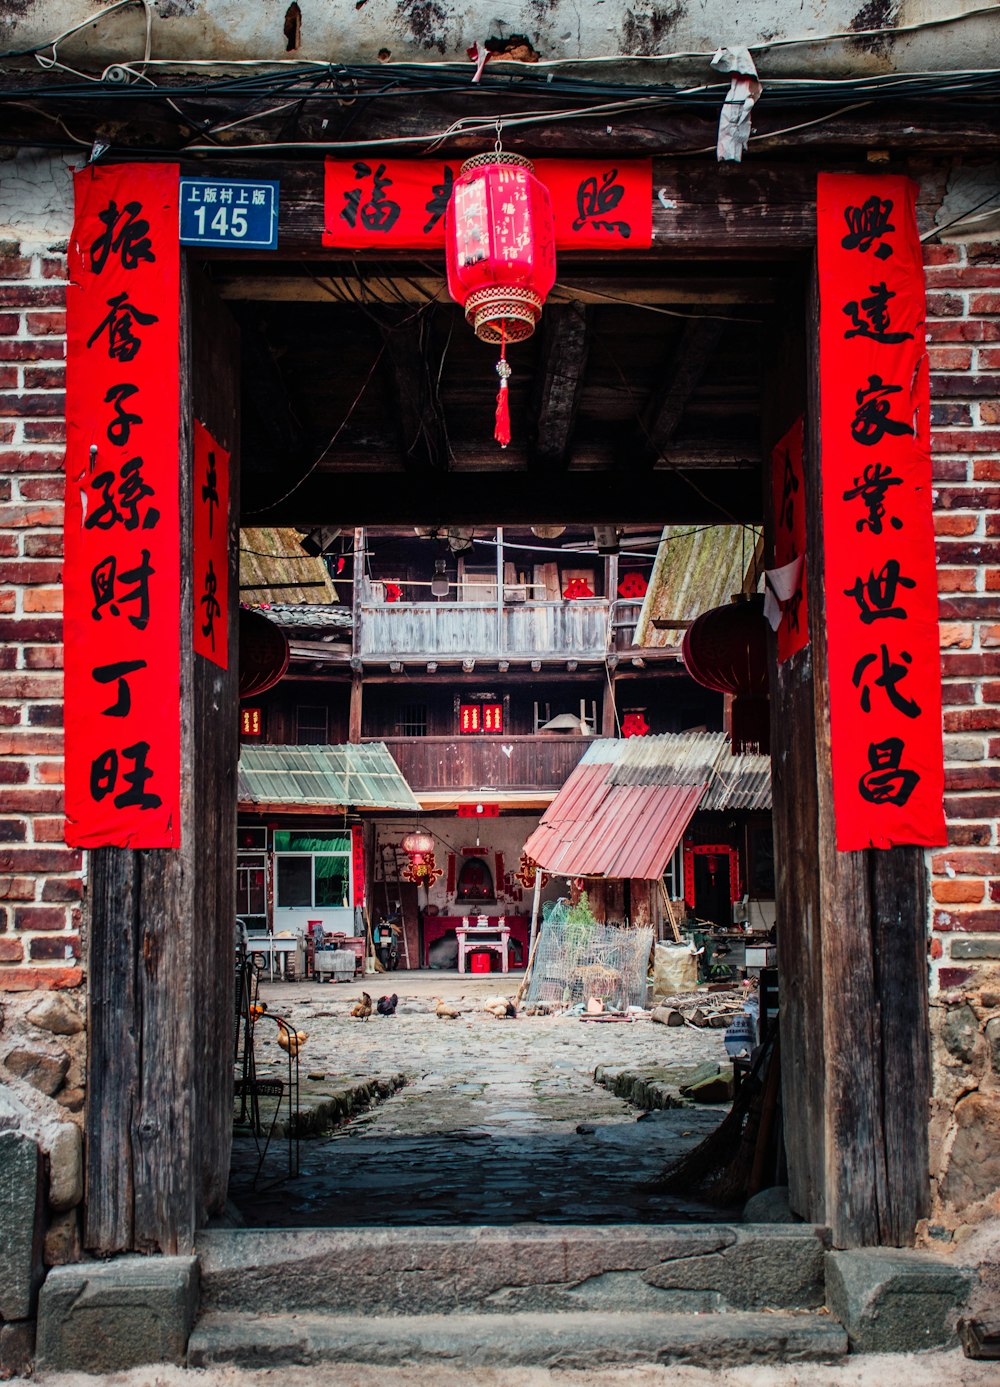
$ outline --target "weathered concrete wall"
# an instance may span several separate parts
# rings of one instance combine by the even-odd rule
[[[153,0],[152,55],[154,59],[278,60],[283,59],[369,63],[380,61],[467,61],[466,50],[475,43],[521,36],[542,61],[682,53],[705,56],[689,70],[707,71],[707,59],[720,46],[767,44],[777,37],[816,37],[888,26],[907,26],[976,9],[982,0],[759,0],[739,7],[722,0],[603,0],[588,5],[572,0],[512,0],[506,7],[474,2],[454,6],[442,0],[298,0],[299,26],[288,18],[289,0],[268,0],[249,6],[242,0]],[[864,72],[979,67],[997,37],[997,22],[989,16],[905,35],[771,48],[759,55],[763,75],[846,75]],[[138,5],[112,14],[60,45],[62,59],[97,66],[142,60],[145,40],[144,10]],[[0,12],[10,23],[8,48],[19,49],[48,41],[95,13],[91,0],[0,0]],[[663,80],[664,66],[644,64],[636,72],[636,80]]]

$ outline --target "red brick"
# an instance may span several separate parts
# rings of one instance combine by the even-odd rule
[[[65,394],[61,391],[47,391],[43,393],[0,392],[0,415],[7,417],[29,417],[34,418],[59,417],[65,415]]]
[[[0,305],[10,307],[19,307],[35,309],[47,307],[57,307],[65,303],[65,290],[58,287],[41,287],[22,283],[13,285],[0,285]]]
[[[941,429],[934,434],[933,447],[935,452],[955,452],[959,453],[992,452],[1000,452],[1000,431],[993,430],[946,431]]]
[[[939,624],[939,642],[941,649],[968,649],[972,647],[974,630],[972,623],[948,623],[944,622]]]
[[[18,333],[20,329],[20,316],[15,313],[8,313],[4,314],[0,314],[0,335],[10,335]]]
[[[0,975],[0,991],[68,990],[80,986],[83,980],[83,970],[78,967],[61,968],[49,967],[20,967],[2,971]]]
[[[976,592],[978,570],[974,568],[966,568],[946,569],[942,568],[937,570],[937,580],[939,592],[945,593],[952,592]]]
[[[984,703],[1000,703],[1000,683],[992,681],[982,684],[982,697]]]
[[[65,333],[66,316],[64,311],[59,312],[39,313],[29,312],[26,316],[26,328],[29,336],[37,336],[60,335]]]
[[[18,385],[18,372],[16,367],[11,366],[9,367],[0,367],[0,389],[16,389]]]
[[[33,961],[44,960],[68,960],[80,958],[80,942],[78,933],[45,937],[30,940],[30,956]]]
[[[7,784],[22,783],[28,780],[28,765],[21,762],[13,762],[8,760],[4,762],[0,761],[0,784]]]
[[[963,347],[931,346],[928,351],[931,372],[950,371],[967,371],[971,369],[972,363],[972,347]]]
[[[934,503],[935,510],[994,510],[1000,508],[1000,487],[970,486],[963,487],[944,486],[935,488]]]
[[[928,325],[927,333],[928,339],[937,342],[1000,342],[1000,323],[982,319],[959,319],[961,320],[941,321]]]
[[[31,705],[28,710],[28,722],[30,726],[45,727],[62,727],[64,722],[64,715],[62,703],[58,704],[39,704]]]
[[[971,683],[944,684],[942,691],[943,704],[947,707],[970,707],[975,703],[976,685]]]
[[[1000,402],[993,400],[984,400],[980,402],[979,408],[980,422],[987,425],[1000,423]]]
[[[965,303],[962,295],[939,292],[937,293],[928,293],[926,299],[926,310],[928,318],[956,318],[965,316]]]
[[[34,900],[37,881],[31,877],[9,877],[0,886],[0,892],[6,901],[30,901]]]
[[[20,789],[7,789],[3,792],[2,799],[4,809],[11,812],[19,811],[36,814],[41,813],[57,813],[62,811],[64,806],[64,798],[62,789],[36,786],[27,786]]]
[[[964,543],[951,543],[945,538],[936,544],[937,562],[947,566],[958,564],[1000,564],[1000,543],[979,541]]]
[[[63,785],[64,763],[60,760],[57,761],[40,761],[35,764],[35,778],[39,783],[53,785]]]
[[[49,584],[61,581],[62,563],[58,561],[33,561],[20,560],[11,562],[0,561],[0,582],[28,586],[38,584]]]
[[[955,374],[943,375],[932,375],[931,380],[931,397],[992,399],[1000,390],[1000,376],[977,373],[964,375]]]
[[[62,390],[65,385],[65,367],[61,366],[47,366],[43,368],[33,367],[26,367],[24,371],[24,388],[28,390]]]
[[[934,514],[934,526],[935,534],[942,536],[966,536],[974,534],[979,524],[979,515],[951,514]]]
[[[0,360],[15,362],[30,362],[60,360],[64,357],[63,340],[54,338],[40,339],[2,338],[0,342]]]
[[[0,255],[0,280],[22,280],[31,278],[32,265],[30,257],[26,258],[15,254],[6,253]]]
[[[945,789],[956,791],[1000,788],[1000,766],[974,765],[972,766],[952,767],[945,770]]]
[[[64,470],[64,451],[59,449],[34,449],[27,451],[9,451],[2,454],[2,468],[5,473],[37,473],[60,472]]]
[[[63,593],[61,587],[36,587],[25,590],[22,596],[22,605],[24,612],[45,612],[50,613],[62,611],[63,603]]]
[[[16,929],[27,932],[32,931],[60,931],[65,929],[67,921],[66,908],[61,906],[25,905],[15,907],[14,916],[14,924]]]
[[[1000,348],[986,347],[981,347],[979,355],[980,365],[985,369],[1000,369]]]
[[[77,878],[50,878],[44,882],[42,890],[42,899],[46,901],[80,901],[83,896],[83,882]]]
[[[27,420],[23,426],[23,434],[26,442],[64,442],[66,434],[65,421]]]
[[[1000,515],[994,514],[985,516],[985,531],[988,536],[993,537],[1000,534]]]
[[[921,246],[924,266],[952,264],[957,263],[961,260],[960,247],[956,245],[946,244],[940,244],[928,242]]]
[[[949,732],[966,732],[1000,730],[1000,708],[975,708],[948,710],[944,715],[944,731]]]
[[[942,654],[941,664],[943,678],[955,678],[966,676],[1000,675],[1000,653],[949,653]],[[993,702],[1000,702],[1000,686],[988,685],[997,690],[997,698],[987,698],[984,692],[984,701]]]
[[[968,404],[950,402],[944,403],[936,402],[931,404],[930,415],[930,421],[933,428],[964,426],[973,424],[971,408]]]
[[[15,432],[15,424],[11,421],[0,421],[0,444],[7,445],[13,443]]]
[[[1000,241],[985,240],[967,243],[966,250],[968,262],[973,265],[985,264],[990,265],[1000,265]]]
[[[24,649],[24,664],[29,669],[54,669],[61,670],[63,666],[63,648],[60,643],[46,646],[32,646]]]
[[[0,528],[56,527],[63,523],[62,506],[24,505],[12,505],[0,506]]]
[[[34,840],[39,843],[62,843],[65,839],[66,822],[63,816],[52,818],[44,818],[36,817],[33,824],[33,832]]]
[[[7,963],[17,963],[23,960],[23,940],[12,938],[0,938],[0,962]]]
[[[0,674],[0,698],[37,699],[50,699],[59,697],[63,687],[63,676],[56,672],[44,674],[13,671]]]
[[[954,847],[964,847],[989,846],[992,842],[992,826],[988,824],[962,824],[948,823],[948,836],[949,844]]]
[[[63,535],[61,530],[47,533],[29,533],[24,536],[24,552],[26,557],[50,557],[63,558]]]
[[[933,456],[931,461],[932,465],[932,477],[934,481],[940,481],[963,482],[968,480],[969,464],[966,460],[957,458]]]
[[[981,933],[1000,932],[1000,909],[987,907],[979,910],[962,910],[954,909],[946,911],[935,912],[934,928],[943,932],[958,932]]]
[[[989,890],[989,897],[992,902],[1000,902],[1000,881],[995,880],[990,883]]]
[[[66,257],[51,258],[46,256],[41,262],[42,276],[48,279],[67,279],[67,262]]]
[[[976,315],[980,314],[993,315],[1000,314],[1000,292],[996,291],[990,293],[973,294],[970,298],[969,309],[970,315]]]
[[[20,480],[19,487],[21,501],[58,500],[62,501],[65,489],[64,479],[56,474],[38,477],[25,477]]]
[[[17,843],[25,843],[27,836],[27,825],[25,820],[21,818],[0,818],[0,842]]]
[[[27,873],[59,873],[66,874],[79,871],[82,864],[82,855],[80,850],[67,847],[34,847],[29,845],[24,847],[0,847],[0,872]]]
[[[35,616],[31,618],[0,618],[0,640],[22,641],[55,642],[62,639],[62,620],[56,617]]]
[[[946,874],[950,871],[959,874],[975,874],[985,876],[1000,872],[1000,850],[990,852],[956,851],[949,850],[933,855],[931,865],[932,872],[939,875]]]
[[[4,557],[15,557],[18,552],[18,536],[14,534],[0,532],[0,554]]]
[[[943,947],[942,942],[939,938],[935,937],[929,940],[929,955],[932,960],[940,959],[943,955]]]
[[[967,968],[952,968],[940,968],[937,974],[938,983],[942,989],[949,989],[959,987],[972,978],[974,972]]]
[[[997,270],[986,267],[974,267],[930,266],[924,270],[928,287],[937,289],[946,288],[966,289],[995,287],[1000,279],[1000,275]],[[973,308],[972,311],[995,311],[991,310]]]
[[[959,796],[945,797],[944,805],[946,816],[950,819],[970,819],[997,818],[1000,814],[1000,795],[992,794],[972,794]]]

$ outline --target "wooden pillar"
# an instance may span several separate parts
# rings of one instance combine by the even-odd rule
[[[362,738],[362,721],[363,707],[362,703],[363,681],[363,673],[359,670],[352,672],[350,690],[349,721],[348,739],[350,743],[360,743]]]
[[[182,278],[180,486],[182,566],[178,616],[181,632],[181,847],[175,850],[96,849],[91,853],[88,901],[91,1016],[88,1057],[85,1246],[100,1254],[127,1251],[191,1252],[197,1228],[225,1203],[232,1131],[236,794],[238,753],[238,535],[239,531],[238,334],[234,321],[202,278]],[[229,666],[225,671],[192,651],[192,421],[196,416],[231,455]]]
[[[617,677],[614,668],[608,667],[602,705],[602,719],[601,736],[607,738],[617,737],[616,685]]]

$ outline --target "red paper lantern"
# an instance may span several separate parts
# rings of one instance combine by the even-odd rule
[[[754,596],[748,599],[741,598],[726,606],[713,609],[697,618],[685,634],[682,644],[682,659],[690,674],[700,685],[733,696],[731,724],[733,755],[745,752],[769,752],[769,673],[766,624],[763,614],[763,597]]]
[[[650,728],[643,711],[632,711],[624,713],[621,724],[621,734],[623,738],[629,738],[635,736],[645,736],[649,734]]]
[[[475,156],[463,164],[446,211],[445,244],[449,293],[465,310],[466,319],[482,341],[501,344],[501,356],[496,368],[501,379],[497,405],[496,437],[503,447],[510,441],[507,382],[511,371],[506,361],[506,343],[524,340],[532,335],[555,279],[555,242],[552,210],[548,191],[535,177],[531,160],[500,150],[499,145],[494,152]]]

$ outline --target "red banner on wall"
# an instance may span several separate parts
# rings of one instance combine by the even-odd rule
[[[772,451],[772,489],[774,512],[775,575],[768,577],[780,606],[781,618],[776,630],[778,662],[783,662],[809,644],[806,574],[806,504],[803,461],[804,425],[800,417]]]
[[[137,164],[87,168],[75,176],[75,220],[70,248],[67,299],[67,430],[64,591],[65,612],[66,842],[75,846],[177,847],[180,841],[180,652],[179,648],[180,532],[178,477],[179,329],[178,166]]]
[[[325,167],[325,205],[323,245],[349,249],[384,248],[443,249],[445,212],[462,162],[400,159],[347,161],[328,158]],[[534,161],[536,175],[551,193],[557,250],[644,249],[652,244],[652,160],[542,159]]]
[[[922,258],[914,211],[915,185],[901,176],[819,175],[817,208],[820,295],[820,370],[825,582],[833,776],[837,845],[842,851],[907,844],[934,846],[945,843],[939,637],[929,445],[929,385],[924,333],[925,306]]]
[[[358,907],[364,907],[366,896],[366,873],[364,843],[364,830],[362,825],[356,823],[351,829],[353,892],[353,906]]]
[[[194,477],[193,482],[193,597],[194,609],[193,646],[195,651],[224,669],[228,668],[229,599],[229,530],[230,456],[199,421],[195,419],[193,434]]]

